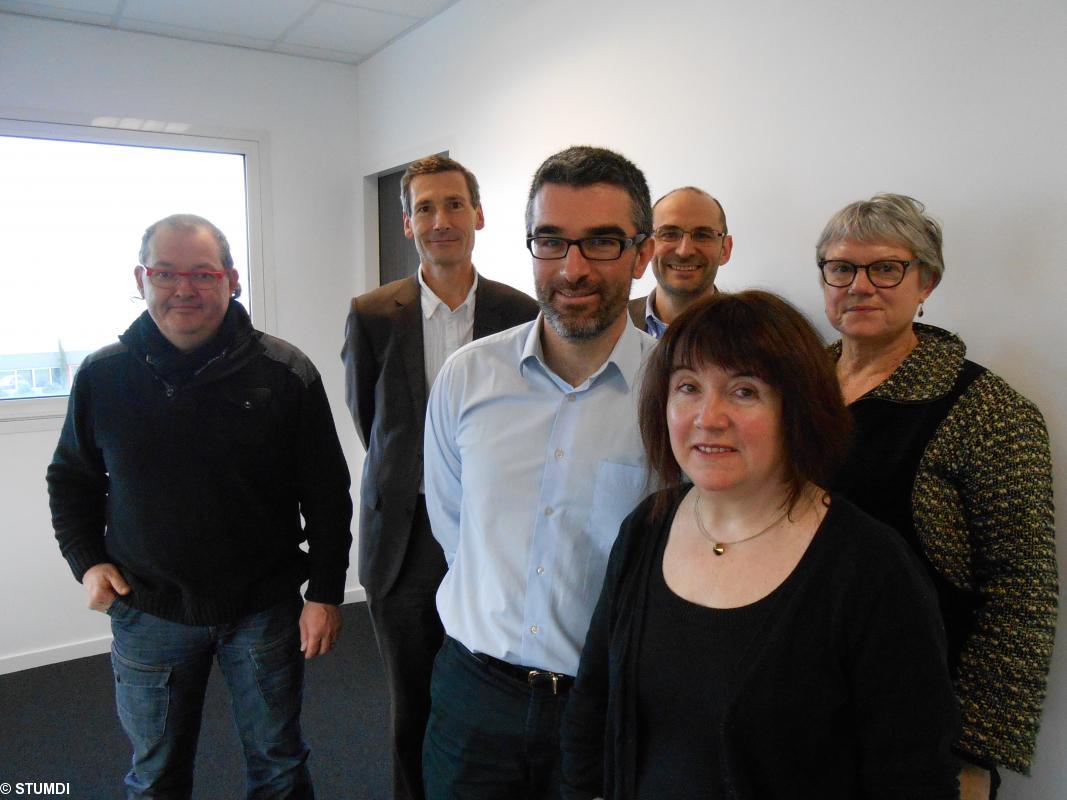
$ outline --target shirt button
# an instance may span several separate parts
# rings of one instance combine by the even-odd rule
[[[545,516],[550,516],[554,513],[554,509],[550,506],[545,508],[544,512]]]
[[[554,453],[555,458],[558,460],[562,459],[564,456],[564,451],[561,449],[556,449]]]
[[[544,567],[542,566],[538,566],[535,572],[539,575],[543,575],[545,571]]]
[[[530,629],[531,633],[535,635],[539,633],[539,626],[535,625],[534,625],[530,627]]]
[[[569,402],[574,402],[576,399],[576,395],[573,393],[571,393],[566,395],[566,397]]]

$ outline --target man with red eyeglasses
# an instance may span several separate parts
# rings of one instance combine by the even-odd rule
[[[87,590],[90,608],[110,615],[113,635],[112,657],[119,717],[133,747],[132,767],[125,779],[127,797],[190,797],[204,693],[213,658],[217,658],[228,687],[245,754],[249,797],[312,798],[300,723],[304,660],[329,652],[341,630],[340,611],[351,540],[349,477],[321,380],[312,362],[292,345],[254,329],[243,305],[232,301],[241,291],[226,236],[208,220],[191,215],[173,215],[150,226],[145,233],[134,278],[148,309],[112,344],[87,357],[76,376],[63,429],[47,478],[56,539],[74,574]]]

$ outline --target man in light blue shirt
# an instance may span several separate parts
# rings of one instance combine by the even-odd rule
[[[527,208],[527,238],[541,313],[535,321],[474,342],[455,353],[442,368],[429,398],[425,438],[425,487],[431,526],[449,565],[436,599],[448,638],[435,663],[431,688],[432,708],[424,748],[424,774],[427,800],[450,798],[557,797],[559,788],[559,723],[619,523],[648,492],[636,410],[641,364],[655,341],[631,325],[626,309],[631,282],[643,273],[652,254],[650,197],[643,173],[623,156],[600,148],[572,147],[547,159],[534,176]]]

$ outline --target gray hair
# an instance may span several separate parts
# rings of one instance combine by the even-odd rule
[[[827,248],[832,244],[845,239],[852,239],[863,242],[888,241],[906,246],[920,263],[923,276],[935,286],[940,282],[945,269],[942,250],[943,235],[940,223],[925,212],[924,204],[909,196],[890,193],[879,193],[868,200],[854,202],[836,213],[825,226],[816,244],[816,259],[823,259]]]
[[[146,229],[143,236],[139,253],[139,264],[149,266],[148,262],[152,238],[161,226],[166,226],[181,231],[190,231],[200,228],[208,230],[216,240],[219,250],[220,262],[225,270],[233,269],[234,263],[227,238],[218,227],[205,218],[192,214],[173,214],[154,223]]]
[[[579,188],[600,184],[615,186],[627,192],[631,200],[631,217],[637,233],[651,234],[652,225],[651,197],[645,176],[637,166],[620,154],[604,148],[585,146],[573,146],[551,156],[543,162],[534,175],[529,194],[526,210],[526,225],[528,234],[532,234],[533,206],[536,195],[545,184],[556,184]]]

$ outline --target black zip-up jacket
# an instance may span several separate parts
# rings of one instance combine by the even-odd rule
[[[166,340],[145,311],[115,343],[88,356],[76,375],[60,440],[47,474],[53,525],[60,548],[78,581],[95,563],[112,562],[120,569],[133,590],[121,602],[165,619],[191,625],[222,625],[286,599],[307,579],[306,600],[335,604],[342,601],[351,537],[350,478],[319,374],[309,359],[292,345],[254,329],[241,304],[232,302],[216,337],[192,353],[182,354]]]

